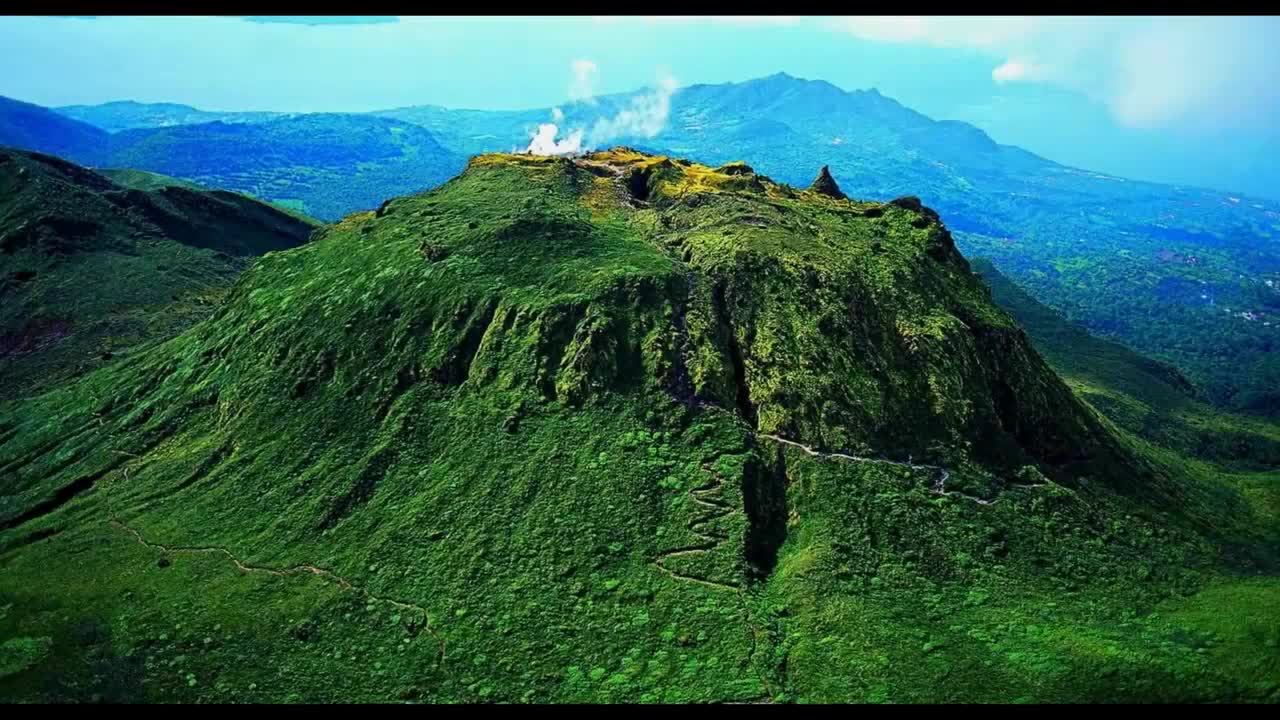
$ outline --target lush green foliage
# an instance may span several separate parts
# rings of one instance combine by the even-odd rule
[[[672,96],[671,120],[657,137],[632,141],[713,165],[744,158],[762,172],[792,185],[808,183],[820,163],[827,163],[843,189],[855,197],[886,199],[905,194],[917,195],[941,213],[965,253],[985,256],[1038,299],[1096,334],[1120,340],[1143,353],[1172,362],[1185,371],[1211,402],[1231,409],[1267,414],[1280,413],[1280,254],[1280,209],[1275,202],[1218,192],[1131,181],[1058,165],[1015,147],[999,145],[970,124],[931,120],[873,91],[846,92],[822,81],[805,81],[781,74],[744,83],[688,86]],[[380,113],[427,127],[448,146],[462,153],[504,150],[549,116],[544,112],[479,112],[423,106]],[[585,127],[625,105],[625,96],[566,106],[563,128]]]
[[[1051,366],[1071,385],[1075,393],[1125,429],[1159,445],[1190,455],[1230,466],[1253,470],[1280,467],[1280,429],[1273,423],[1253,418],[1227,415],[1208,406],[1178,370],[1162,362],[1151,360],[1116,342],[1096,338],[1037,301],[996,270],[990,262],[979,258],[972,266],[992,288],[994,301],[1009,312],[1028,333]]]
[[[301,248],[266,254],[245,271],[216,315],[171,340],[40,397],[0,405],[0,633],[23,644],[6,656],[0,692],[14,699],[349,701],[1154,700],[1276,699],[1276,593],[1271,576],[1238,580],[1232,572],[1275,569],[1274,513],[1265,490],[1230,487],[1130,438],[1072,396],[971,272],[935,215],[915,201],[860,203],[778,185],[740,165],[718,169],[620,150],[573,160],[490,154],[438,189],[344,219]],[[849,453],[945,465],[947,476],[901,464],[814,456],[770,436]]]
[[[127,185],[51,156],[0,149],[0,333],[0,398],[11,398],[41,388],[51,388],[70,375],[99,366],[158,339],[168,338],[210,314],[238,273],[254,256],[303,244],[317,224],[312,220],[293,216],[237,194],[163,182],[154,176],[146,178],[147,189],[130,189],[142,178],[130,172]]]
[[[207,189],[195,183],[152,172],[132,169],[98,169],[97,172],[118,184],[128,188],[145,191],[158,190],[167,187],[181,187],[193,190],[202,190]]]
[[[1218,405],[1253,412],[1280,412],[1280,255],[1280,208],[1274,202],[1210,191],[1130,181],[1057,165],[1014,147],[998,145],[974,127],[954,122],[935,122],[873,92],[844,92],[827,83],[778,76],[734,85],[693,86],[673,97],[672,123],[647,144],[713,164],[741,158],[782,182],[805,183],[813,177],[815,161],[828,164],[844,190],[854,196],[882,199],[914,193],[941,213],[965,253],[985,256],[1039,300],[1096,334],[1121,340],[1141,352],[1175,363]]]

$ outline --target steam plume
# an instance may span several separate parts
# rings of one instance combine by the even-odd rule
[[[677,81],[667,73],[660,73],[656,87],[651,92],[632,97],[628,105],[611,117],[596,118],[588,133],[582,126],[569,131],[566,136],[557,140],[565,116],[561,108],[553,108],[551,114],[553,122],[540,124],[525,152],[537,155],[563,155],[588,151],[620,137],[634,137],[653,138],[665,128],[670,114],[671,99],[677,87]],[[580,77],[580,63],[590,61],[575,61],[573,65],[575,77]],[[590,64],[591,72],[595,70],[594,64]]]

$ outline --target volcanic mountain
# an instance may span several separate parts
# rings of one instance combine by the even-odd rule
[[[300,248],[265,254],[245,270],[214,315],[169,341],[35,399],[0,406],[0,596],[17,641],[1,691],[18,698],[376,701],[874,701],[1207,699],[1267,697],[1261,660],[1214,665],[1150,610],[1241,569],[1264,569],[1249,506],[1133,443],[1072,394],[972,272],[937,215],[913,198],[874,203],[840,198],[839,188],[793,189],[736,162],[719,169],[620,148],[572,158],[482,154],[443,187],[346,217]]]

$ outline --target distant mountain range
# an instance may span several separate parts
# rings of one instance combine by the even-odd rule
[[[882,200],[913,194],[940,212],[966,254],[988,256],[1004,273],[1073,322],[1180,366],[1211,400],[1226,407],[1267,413],[1280,412],[1280,396],[1266,388],[1280,373],[1280,203],[1221,192],[1135,181],[1064,166],[1014,146],[1002,145],[971,124],[931,119],[873,90],[846,91],[822,80],[805,80],[781,73],[740,83],[688,86],[673,93],[666,126],[653,137],[619,136],[611,141],[716,165],[742,159],[773,179],[795,185],[807,184],[824,162],[849,196]],[[329,219],[440,183],[475,153],[524,147],[537,124],[553,120],[551,108],[516,111],[458,110],[426,105],[359,114],[321,114],[281,117],[268,113],[210,113],[185,106],[118,103],[51,110],[5,100],[0,103],[0,142],[59,154],[87,164],[139,168],[251,193]],[[587,128],[630,107],[641,91],[562,105],[561,129]]]
[[[212,187],[245,192],[330,221],[354,210],[375,208],[387,198],[428,189],[450,177],[462,167],[465,158],[443,147],[428,130],[413,124],[370,115],[326,114],[268,117],[260,113],[225,113],[215,121],[188,124],[169,120],[201,116],[163,110],[184,107],[165,105],[158,112],[137,111],[135,117],[160,124],[111,132],[42,107],[0,97],[0,144],[55,154],[88,166],[134,168],[175,176]],[[119,127],[119,104],[111,103],[101,112],[79,112],[111,127]]]
[[[169,103],[141,103],[133,101],[115,101],[96,105],[73,105],[51,108],[58,113],[90,124],[109,132],[117,132],[122,130],[154,128],[214,122],[235,123],[254,123],[294,116],[297,114],[269,112],[216,112],[201,110],[185,105]]]

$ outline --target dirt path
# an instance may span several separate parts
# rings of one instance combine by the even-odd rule
[[[110,501],[111,492],[108,484],[106,491],[107,506],[110,525],[128,534],[138,543],[165,556],[188,555],[221,555],[230,561],[242,574],[264,574],[279,577],[285,577],[310,574],[324,579],[338,586],[342,591],[354,593],[368,601],[384,603],[404,612],[416,613],[421,618],[422,626],[438,645],[438,662],[442,664],[446,656],[446,645],[444,639],[437,634],[431,624],[427,610],[419,605],[379,595],[355,584],[331,570],[309,564],[302,564],[278,568],[247,563],[228,549],[220,546],[168,546],[148,540],[136,529],[118,518],[115,514]],[[128,479],[127,467],[123,472],[124,480]]]
[[[712,462],[703,463],[702,470],[710,476],[709,481],[688,491],[689,499],[705,511],[688,523],[687,528],[701,538],[704,542],[659,553],[653,562],[660,571],[678,580],[692,583],[720,591],[734,592],[742,604],[742,609],[746,617],[746,628],[750,642],[748,661],[753,663],[758,645],[760,631],[750,619],[751,613],[743,584],[736,582],[724,582],[680,572],[666,567],[665,563],[669,558],[713,552],[729,539],[728,535],[711,527],[715,521],[740,510],[731,505],[720,497],[724,479],[714,468]],[[725,701],[730,704],[772,704],[774,691],[771,683],[766,675],[757,668],[757,674],[766,694],[745,699]]]
[[[812,456],[825,459],[832,458],[854,463],[866,463],[890,465],[908,468],[914,471],[927,470],[936,474],[930,490],[933,494],[961,498],[985,506],[993,505],[1001,499],[1003,495],[989,500],[954,490],[948,490],[945,485],[950,478],[949,471],[940,466],[853,455],[838,452],[824,453],[804,444],[769,434],[760,433],[758,436],[786,445],[798,448]],[[1010,484],[1010,488],[1028,488],[1043,487],[1045,484]]]
[[[666,567],[665,563],[669,558],[712,552],[728,539],[729,536],[710,527],[713,522],[734,512],[733,506],[721,499],[720,494],[724,480],[709,462],[702,466],[702,470],[710,475],[710,480],[706,483],[690,490],[689,497],[696,504],[708,510],[693,519],[687,526],[690,531],[702,538],[704,542],[667,551],[660,553],[653,561],[657,568],[672,577],[720,590],[738,591],[742,585],[735,583],[727,583],[687,574]]]

